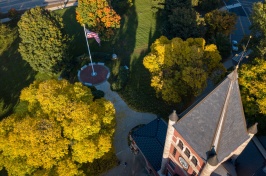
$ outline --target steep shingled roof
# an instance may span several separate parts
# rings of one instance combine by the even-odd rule
[[[161,165],[162,158],[165,140],[166,139],[167,125],[162,119],[159,118],[152,121],[144,126],[139,128],[132,132],[131,136],[136,143],[138,147],[151,165],[157,171],[160,169]]]
[[[245,141],[248,139],[248,135],[242,104],[238,82],[237,76],[237,70],[235,70],[211,92],[203,99],[192,107],[189,111],[185,111],[186,113],[180,115],[181,119],[173,126],[180,134],[189,144],[203,159],[207,160],[207,152],[214,146],[216,150],[217,157],[219,162],[221,161],[232,152]]]

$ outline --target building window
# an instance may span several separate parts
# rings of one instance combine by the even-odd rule
[[[173,156],[175,157],[177,151],[175,147],[172,153]]]
[[[169,164],[172,170],[175,170],[176,164],[171,160],[169,160]]]
[[[183,144],[181,140],[179,140],[178,146],[182,151],[183,149]]]
[[[184,152],[187,157],[189,158],[190,156],[190,151],[186,148],[185,152]]]
[[[198,162],[196,158],[193,156],[191,160],[194,165],[197,166],[197,162]]]

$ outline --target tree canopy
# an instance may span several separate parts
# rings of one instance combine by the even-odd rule
[[[245,111],[245,113],[251,116],[255,115],[259,113],[266,115],[266,63],[265,59],[255,58],[252,64],[245,64],[241,66],[239,77],[239,82],[241,87],[241,91],[242,99]]]
[[[208,31],[209,35],[214,36],[215,36],[219,33],[221,33],[227,36],[235,29],[235,26],[237,18],[236,14],[226,11],[216,10],[214,10],[210,12],[206,14],[205,14],[204,18],[208,28]]]
[[[266,47],[265,49],[266,41],[266,25],[265,27],[266,19],[266,1],[262,2],[257,2],[253,4],[253,8],[251,16],[251,24],[252,22],[251,29],[253,38],[252,43],[253,41],[253,48],[257,55],[258,55],[261,57],[265,58],[266,52]]]
[[[196,96],[200,94],[206,86],[207,81],[208,77],[211,77],[217,74],[219,75],[224,72],[224,66],[220,63],[221,57],[218,52],[217,47],[213,44],[209,45],[205,45],[205,40],[202,38],[190,38],[185,41],[179,38],[174,38],[170,40],[163,36],[162,36],[154,42],[151,47],[151,52],[144,58],[143,62],[144,66],[148,69],[152,76],[151,81],[151,85],[156,91],[158,97],[162,97],[165,101],[170,102],[177,103],[181,101],[184,97]]]
[[[170,27],[169,33],[171,38],[175,37],[179,37],[183,39],[186,39],[192,37],[199,37],[201,36],[203,32],[201,30],[200,32],[200,27],[198,23],[198,16],[194,8],[176,7],[178,8],[173,9],[171,14],[169,15],[169,19],[168,19]]]
[[[54,80],[48,80],[44,82],[35,82],[28,87],[22,90],[20,98],[21,102],[27,104],[27,111],[14,114],[8,117],[0,122],[0,169],[4,166],[10,175],[70,175],[82,175],[81,164],[83,163],[92,162],[96,159],[101,158],[105,153],[109,152],[112,146],[112,138],[115,126],[115,110],[111,102],[107,101],[103,98],[94,100],[90,89],[84,86],[80,83],[71,84],[64,80],[60,81]]]
[[[34,70],[45,73],[55,73],[59,69],[60,63],[63,59],[67,57],[66,51],[67,47],[67,37],[63,31],[63,27],[62,18],[59,17],[40,7],[36,7],[29,10],[24,13],[18,23],[19,31],[19,35],[21,39],[19,46],[19,51],[23,59],[27,61]]]
[[[86,24],[89,28],[89,30],[97,32],[102,40],[110,40],[112,36],[114,36],[115,33],[117,28],[120,28],[120,21],[121,17],[111,8],[107,1],[108,0],[79,0],[78,2],[78,6],[76,9],[76,18],[77,20],[81,25]]]

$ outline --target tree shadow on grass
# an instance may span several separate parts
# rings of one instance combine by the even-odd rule
[[[126,65],[128,66],[130,61],[130,57],[134,50],[136,43],[136,31],[138,26],[138,22],[135,5],[134,5],[128,9],[127,13],[122,16],[121,22],[121,26],[119,31],[114,40],[114,50],[118,55],[119,58],[121,58],[121,63],[122,65]]]
[[[168,104],[161,99],[156,97],[156,92],[151,86],[151,76],[148,70],[144,67],[143,62],[143,58],[149,53],[151,44],[158,38],[160,37],[162,28],[161,26],[163,22],[162,13],[158,11],[154,11],[153,16],[156,20],[155,21],[155,26],[153,21],[149,24],[141,25],[146,27],[150,25],[150,28],[141,30],[149,30],[148,35],[148,40],[145,46],[138,48],[134,50],[129,58],[131,60],[126,59],[126,63],[130,65],[130,79],[126,87],[120,93],[120,94],[130,107],[138,111],[151,112],[167,117],[172,110],[175,109],[173,105]],[[146,14],[141,14],[144,15]]]
[[[26,61],[22,60],[22,59],[19,52],[18,51],[18,47],[20,39],[17,37],[9,48],[0,55],[0,111],[0,119],[2,119],[12,113],[19,100],[20,93],[23,88],[26,87],[34,81],[34,77],[36,74],[36,72],[32,70],[32,69]]]

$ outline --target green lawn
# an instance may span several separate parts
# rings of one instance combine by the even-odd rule
[[[12,113],[19,100],[20,91],[31,83],[33,82],[35,74],[36,74],[31,68],[27,62],[22,59],[18,51],[19,38],[17,33],[16,28],[13,28],[15,34],[10,38],[6,38],[5,42],[7,43],[6,48],[2,48],[3,53],[0,53],[0,119]]]
[[[152,43],[162,34],[159,32],[162,20],[158,15],[151,10],[152,5],[150,0],[136,0],[133,7],[134,13],[132,13],[136,15],[135,20],[129,21],[123,28],[127,26],[136,26],[134,33],[130,36],[135,36],[135,46],[132,53],[130,53],[130,67],[131,73],[130,80],[128,84],[125,89],[121,91],[121,95],[130,106],[137,110],[156,113],[161,115],[165,118],[172,111],[172,107],[165,103],[160,99],[156,98],[154,89],[150,85],[150,75],[147,69],[145,69],[142,63],[145,55],[149,52],[149,48]]]

